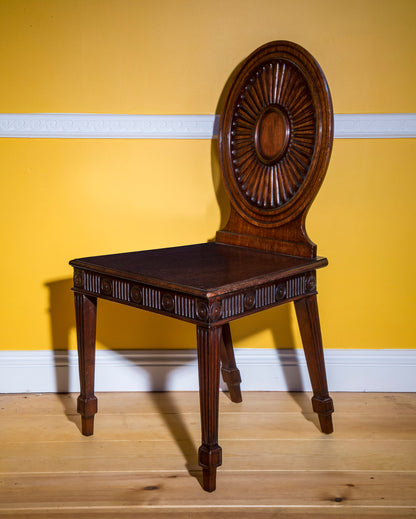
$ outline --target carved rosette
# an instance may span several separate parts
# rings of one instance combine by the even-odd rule
[[[255,291],[248,291],[244,296],[244,309],[248,311],[254,308],[256,303],[256,300]]]
[[[202,302],[198,302],[197,305],[196,310],[196,314],[198,318],[202,321],[208,321],[209,312],[207,303]]]
[[[305,279],[305,288],[306,292],[314,292],[316,289],[316,274],[314,273],[310,273]]]
[[[142,302],[142,291],[140,287],[136,285],[133,285],[130,290],[130,296],[132,301],[138,304],[141,304]]]
[[[222,314],[222,304],[220,300],[212,302],[209,306],[209,314],[211,321],[215,322],[219,320]]]
[[[174,297],[170,294],[166,293],[162,295],[162,306],[164,310],[168,312],[172,312],[174,309],[175,305],[174,301]]]
[[[110,296],[112,295],[112,283],[110,279],[106,278],[102,278],[101,281],[101,292],[103,295]]]
[[[279,283],[276,288],[276,301],[281,301],[285,299],[286,295],[286,283]]]
[[[83,288],[83,278],[82,271],[78,269],[74,269],[74,273],[73,277],[74,287],[79,288]]]

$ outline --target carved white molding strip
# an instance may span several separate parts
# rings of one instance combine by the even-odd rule
[[[196,350],[98,350],[96,357],[96,391],[160,391],[167,390],[198,391],[198,372]],[[373,350],[357,349],[325,349],[325,357],[329,391],[359,391],[416,392],[416,350],[394,349]],[[49,392],[79,392],[77,351],[55,351],[0,351],[0,393]],[[236,360],[242,376],[242,389],[248,391],[298,391],[311,390],[304,352],[297,349],[243,349],[235,348]]]
[[[106,114],[66,114],[62,113],[46,114],[0,114],[0,137],[7,138],[107,138],[130,139],[209,139],[217,136],[219,115],[128,115]],[[335,114],[335,138],[416,138],[416,113],[404,113],[402,114]]]
[[[416,113],[411,113],[391,114],[335,114],[335,138],[416,138]]]
[[[128,115],[106,114],[61,114],[0,114],[0,137],[51,138],[108,138],[131,139],[211,139],[217,132],[215,115]]]

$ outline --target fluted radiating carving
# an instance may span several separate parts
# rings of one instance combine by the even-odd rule
[[[282,206],[293,198],[304,181],[310,164],[315,142],[316,125],[313,101],[305,79],[296,66],[285,60],[276,60],[260,67],[247,81],[241,93],[233,116],[231,144],[235,179],[241,193],[252,206],[268,209],[275,209]]]
[[[329,159],[333,136],[333,118],[331,98],[325,78],[318,64],[310,54],[299,46],[286,41],[276,41],[261,47],[253,53],[241,64],[239,72],[229,87],[219,125],[219,141],[220,163],[233,210],[226,226],[217,233],[217,240],[225,243],[282,252],[296,256],[316,257],[316,248],[307,235],[302,223],[309,207],[316,195],[324,178]],[[268,230],[260,235],[255,231],[260,227]]]

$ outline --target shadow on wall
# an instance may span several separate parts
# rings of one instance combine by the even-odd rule
[[[97,326],[97,342],[117,354],[128,360],[125,350],[134,350],[138,349],[153,350],[166,349],[166,359],[169,359],[169,349],[196,349],[196,336],[195,325],[122,305],[98,299]],[[61,394],[69,393],[70,387],[70,350],[75,348],[75,313],[72,290],[72,278],[48,282],[45,286],[49,289],[51,339],[54,354],[56,383],[57,392]],[[250,348],[250,338],[266,330],[270,330],[278,355],[282,356],[282,349],[295,348],[291,322],[292,316],[289,305],[282,306],[242,318],[231,324],[234,343],[242,341]],[[143,376],[143,369],[150,388],[154,391],[168,390],[169,374],[179,366],[169,366],[169,361],[163,365],[163,370],[155,370],[151,364],[141,365],[137,370],[137,377]],[[283,374],[288,390],[302,391],[303,387],[299,365],[287,365],[282,361]],[[63,397],[62,402],[68,417],[73,415],[73,402]],[[302,410],[309,413],[309,404],[298,402]],[[225,384],[221,382],[221,388],[226,389]]]
[[[126,349],[158,349],[167,344],[179,349],[181,345],[196,348],[196,334],[194,325],[114,303],[98,300],[97,325],[97,341],[117,353],[116,345]],[[70,334],[75,328],[75,314],[72,291],[72,279],[62,279],[45,284],[49,291],[51,336],[55,360],[56,385],[65,414],[69,420],[81,431],[81,421],[76,409],[76,395],[68,395],[69,387],[69,349],[73,346],[70,342]],[[290,324],[290,312],[288,304],[274,309],[244,318],[234,324],[232,330],[235,341],[244,340],[266,329],[271,329],[277,348],[295,347]],[[169,431],[181,450],[188,472],[200,481],[201,475],[197,460],[197,448],[176,404],[174,394],[167,392],[163,401],[153,393],[155,407],[163,418]],[[166,366],[162,378],[159,371],[156,381],[153,371],[149,368],[148,373],[151,387],[155,390],[167,389],[170,373],[177,366]],[[300,395],[293,395],[304,415],[309,419],[310,412],[308,399]],[[301,387],[301,378],[299,368],[296,376],[291,365],[290,382],[289,375],[284,372],[287,384],[294,383]]]
[[[193,327],[184,323],[175,322],[171,319],[165,319],[163,328],[154,320],[160,320],[161,316],[105,301],[99,299],[97,317],[97,341],[116,352],[114,345],[120,346],[124,349],[154,348],[163,346],[162,337],[175,337],[184,344],[190,344],[188,335]],[[49,282],[45,285],[49,291],[51,337],[55,360],[56,385],[67,419],[72,422],[81,430],[81,420],[76,410],[76,395],[67,395],[69,388],[69,351],[73,346],[70,342],[71,331],[75,329],[75,312],[72,290],[72,278]],[[191,474],[199,479],[200,475],[197,460],[197,447],[194,443],[172,395],[167,392],[163,401],[155,396],[154,403],[156,408],[164,419],[167,427],[178,444],[186,461],[186,467]],[[167,387],[170,371],[176,368],[167,366],[163,373],[163,380],[160,379],[160,372],[157,380],[150,381],[151,388]],[[155,372],[149,369],[149,378]],[[182,327],[191,329],[185,331]]]
[[[97,324],[97,342],[115,352],[119,350],[152,349],[178,349],[195,348],[195,332],[192,325],[126,306],[98,299]],[[75,333],[75,311],[72,290],[73,283],[71,277],[46,283],[49,294],[49,306],[52,347],[55,355],[56,379],[57,392],[64,393],[69,391],[69,350],[76,348]],[[71,332],[74,339],[70,345]]]
[[[97,324],[97,342],[112,351],[143,349],[149,350],[172,349],[196,349],[196,334],[194,325],[127,306],[98,299]],[[55,357],[56,385],[58,393],[65,393],[69,391],[69,350],[75,348],[76,344],[70,344],[70,336],[75,337],[75,313],[71,277],[46,283],[49,294],[49,303],[51,342]],[[292,318],[289,305],[282,306],[237,320],[231,324],[234,343],[244,341],[250,348],[250,338],[266,330],[271,330],[276,349],[295,348],[291,324]],[[301,390],[301,375],[293,375],[293,365],[290,377],[286,377],[287,388]],[[153,381],[152,388],[164,388],[163,384]]]

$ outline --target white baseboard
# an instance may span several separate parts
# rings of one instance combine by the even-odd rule
[[[196,350],[98,350],[96,357],[96,391],[162,391],[166,390],[197,391],[198,385]],[[325,354],[327,374],[330,391],[349,391],[416,392],[416,350],[391,349],[385,350],[354,350],[326,349]],[[0,351],[0,393],[51,392],[79,392],[77,353],[72,351]],[[252,391],[294,391],[311,390],[303,350],[235,349],[236,358],[242,377],[242,389]]]
[[[35,113],[13,114],[1,113],[0,118],[0,137],[11,138],[52,138],[145,139],[211,139],[216,137],[218,132],[219,115],[137,115],[115,114]],[[334,138],[416,138],[416,113],[372,113],[370,114],[335,114],[334,129]]]

